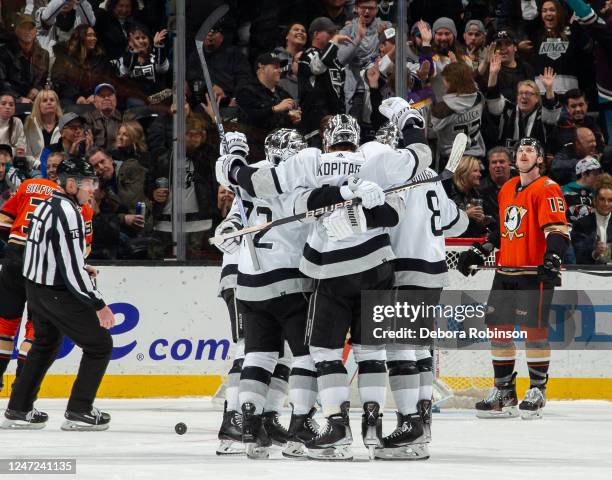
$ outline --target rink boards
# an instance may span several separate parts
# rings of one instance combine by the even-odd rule
[[[126,398],[171,396],[210,395],[215,393],[230,365],[233,352],[226,304],[217,295],[220,267],[188,266],[120,267],[101,266],[97,285],[117,317],[117,324],[112,331],[114,346],[113,357],[98,396]],[[590,351],[554,351],[548,398],[567,399],[612,399],[612,357],[608,350]],[[41,397],[67,397],[80,360],[80,350],[66,339],[57,360],[50,370],[41,390]],[[564,272],[564,288],[591,290],[610,290],[610,279],[576,272]],[[452,287],[474,290],[490,288],[493,272],[485,271],[467,280],[456,272],[451,272]],[[491,369],[488,355],[466,356],[460,374],[488,377]],[[597,332],[609,337],[612,346],[612,316],[598,323]],[[527,373],[519,360],[519,389],[525,388]],[[5,384],[11,385],[15,362],[11,362]],[[9,394],[6,388],[0,396]]]

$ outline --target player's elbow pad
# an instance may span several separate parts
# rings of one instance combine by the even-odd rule
[[[383,227],[392,227],[397,225],[405,210],[405,204],[402,198],[396,194],[387,195],[386,203],[380,206],[369,209],[364,209],[364,212],[368,229]]]
[[[457,217],[448,225],[444,229],[444,236],[448,238],[458,237],[466,231],[469,225],[469,218],[463,209],[457,209]]]

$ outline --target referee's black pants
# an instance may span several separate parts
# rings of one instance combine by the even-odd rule
[[[111,357],[113,342],[108,330],[100,326],[95,310],[90,306],[82,302],[67,290],[45,286],[26,281],[27,299],[36,334],[34,342],[29,352],[21,373],[14,383],[8,408],[20,411],[30,411],[37,396],[43,379],[47,371],[54,361],[62,344],[64,335],[68,336],[83,352],[79,368],[66,409],[75,412],[90,412],[98,389]]]

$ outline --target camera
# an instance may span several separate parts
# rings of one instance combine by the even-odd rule
[[[26,157],[20,156],[14,156],[12,162],[12,167],[16,170],[18,177],[22,180],[28,179],[32,177],[32,172],[29,165]]]

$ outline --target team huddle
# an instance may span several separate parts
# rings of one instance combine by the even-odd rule
[[[429,458],[431,412],[433,385],[432,358],[429,348],[404,345],[366,345],[361,338],[361,293],[365,290],[425,290],[429,301],[438,302],[442,288],[448,285],[444,236],[459,236],[468,226],[468,216],[451,201],[430,166],[432,155],[424,136],[424,118],[402,98],[384,100],[379,111],[389,120],[377,135],[377,140],[360,145],[358,124],[349,114],[331,116],[323,133],[323,150],[308,148],[299,133],[286,129],[276,130],[265,139],[266,160],[247,165],[248,146],[245,135],[235,132],[227,134],[216,168],[218,182],[238,192],[234,206],[216,232],[217,245],[224,253],[220,292],[227,304],[237,349],[229,376],[223,420],[219,433],[218,455],[246,453],[249,458],[268,458],[271,444],[284,446],[283,456],[327,460],[351,460],[353,439],[349,419],[349,381],[342,354],[348,337],[358,368],[358,390],[363,409],[361,433],[371,458],[412,460]],[[531,203],[560,187],[538,174],[538,192],[525,181],[521,188],[530,195],[521,211],[531,229],[544,229],[526,236],[518,223],[512,234],[528,243],[531,236],[542,235],[530,259],[510,259],[508,272],[501,268],[493,290],[535,288],[542,278],[548,279],[544,289],[549,292],[557,278],[568,236],[561,203],[552,214],[533,211]],[[493,345],[494,366],[497,353],[505,354],[503,376],[495,368],[496,385],[491,396],[476,405],[479,416],[517,416],[511,344]],[[531,390],[519,407],[522,418],[538,418],[545,403],[547,330],[541,324],[529,341],[539,355]],[[516,160],[521,174],[536,176],[543,152],[534,140],[526,138],[519,147]],[[500,247],[499,236],[462,254],[458,269],[467,275],[474,272],[494,247]],[[385,437],[382,431],[382,412],[385,402],[387,376],[397,410],[397,428]],[[317,209],[328,212],[321,216],[305,215],[303,220],[256,231],[251,240],[237,231]],[[292,412],[288,430],[278,420],[287,390]],[[428,178],[434,181],[397,193],[388,193],[389,189]],[[314,419],[317,400],[326,420],[322,426]],[[514,320],[498,318],[497,328],[513,328]],[[537,271],[523,272],[515,267],[541,264]],[[325,209],[356,198],[360,200],[340,208]],[[502,225],[502,250],[507,239]],[[528,283],[508,287],[509,281]]]

